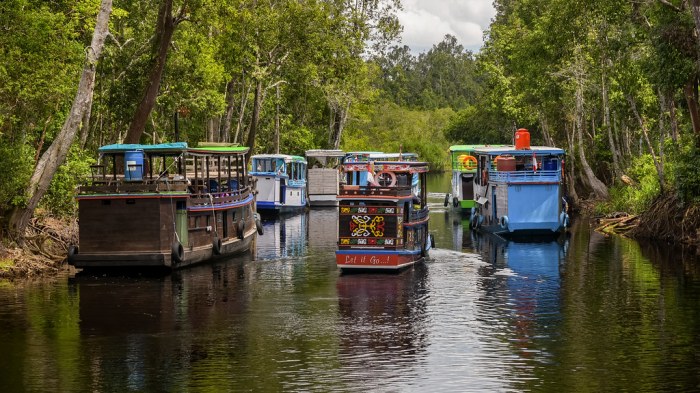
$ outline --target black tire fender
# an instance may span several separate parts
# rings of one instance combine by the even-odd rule
[[[173,242],[171,249],[171,255],[173,260],[179,263],[183,262],[184,260],[184,248],[180,242],[176,240],[176,241]]]
[[[239,239],[243,239],[244,237],[245,225],[245,221],[242,219],[238,221],[237,226],[237,235]]]
[[[214,237],[212,242],[213,250],[214,255],[220,255],[221,253],[222,247],[222,243],[221,239],[217,236],[218,237]]]
[[[255,221],[257,232],[259,235],[263,235],[264,234],[264,230],[261,222],[259,218],[257,217],[256,216]]]

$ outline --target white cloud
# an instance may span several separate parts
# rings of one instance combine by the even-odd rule
[[[443,39],[446,34],[450,34],[456,37],[459,43],[469,50],[478,51],[483,43],[483,32],[487,29],[495,13],[493,6],[493,0],[402,0],[404,10],[398,13],[399,19],[404,28],[402,36],[402,44],[408,45],[414,54],[420,53],[428,50]]]

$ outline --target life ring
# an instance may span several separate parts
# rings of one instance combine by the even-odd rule
[[[380,186],[385,187],[393,187],[396,185],[396,181],[397,181],[395,173],[388,171],[380,171],[376,176],[376,181]],[[388,185],[387,183],[388,180]]]
[[[222,242],[220,238],[218,237],[214,237],[212,242],[213,250],[214,255],[219,255],[221,254],[222,246]]]
[[[184,249],[182,245],[179,241],[175,240],[172,245],[171,250],[171,255],[173,260],[179,263],[183,262],[184,260]]]
[[[505,229],[509,228],[508,227],[509,220],[508,217],[504,215],[500,217],[499,224],[501,228]]]
[[[259,217],[256,214],[255,221],[257,232],[259,235],[263,235],[264,234],[264,230],[261,222]]]
[[[470,155],[460,155],[458,158],[460,161],[462,167],[466,170],[471,170],[469,171],[476,169],[477,165],[478,162],[476,158]]]
[[[238,221],[237,226],[237,235],[239,239],[243,239],[244,237],[245,223],[243,219],[242,219]]]

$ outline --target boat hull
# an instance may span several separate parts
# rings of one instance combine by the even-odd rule
[[[253,197],[246,198],[240,203],[234,203],[217,207],[177,209],[187,201],[187,196],[170,197],[166,196],[143,196],[137,199],[134,195],[104,196],[79,197],[80,231],[79,247],[69,253],[68,263],[78,268],[134,268],[161,267],[175,269],[217,258],[235,255],[248,251],[257,233],[257,225],[253,208]],[[216,213],[216,226],[211,218]]]
[[[336,250],[336,261],[337,267],[343,270],[361,270],[365,269],[374,270],[400,270],[419,262],[422,262],[424,258],[420,250],[416,251],[400,250],[395,251],[391,250],[378,250],[364,249],[360,250],[357,249],[353,250]]]

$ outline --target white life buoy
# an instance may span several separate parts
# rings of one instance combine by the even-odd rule
[[[380,186],[385,187],[392,187],[396,185],[396,181],[397,181],[395,173],[388,171],[380,171],[376,176],[377,182]]]

